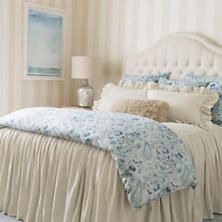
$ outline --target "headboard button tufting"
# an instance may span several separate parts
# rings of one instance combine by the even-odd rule
[[[203,37],[197,34],[189,33],[173,33],[163,38],[159,42],[149,49],[139,54],[129,58],[126,62],[127,65],[124,68],[123,73],[132,73],[140,75],[147,72],[147,69],[150,74],[154,74],[158,72],[162,72],[166,70],[166,66],[171,73],[172,78],[180,79],[188,73],[194,73],[207,75],[212,76],[222,76],[222,48],[220,48],[206,38]],[[183,50],[178,55],[178,49],[182,48]]]

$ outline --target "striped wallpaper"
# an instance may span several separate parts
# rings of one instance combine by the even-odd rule
[[[4,111],[0,107],[0,112],[10,111],[21,107],[42,105],[59,106],[63,104],[71,104],[74,98],[74,89],[80,82],[71,83],[69,75],[70,71],[70,59],[71,55],[85,55],[100,56],[104,58],[104,68],[102,78],[95,77],[91,80],[92,84],[96,90],[98,96],[103,85],[107,82],[112,81],[116,82],[120,79],[121,73],[121,66],[124,56],[145,49],[167,33],[181,31],[197,32],[206,35],[218,43],[222,45],[222,1],[220,0],[29,0],[32,2],[54,7],[65,9],[68,17],[67,22],[68,27],[66,44],[66,76],[65,81],[22,81],[22,33],[22,8],[23,0],[4,0],[9,4],[10,14],[7,21],[6,28],[10,31],[5,48],[9,49],[6,54],[10,64],[6,69],[5,76],[0,78],[4,81]],[[3,92],[0,89],[0,97]]]
[[[1,21],[6,25],[2,26],[5,34],[3,42],[4,48],[5,65],[4,70],[0,72],[1,79],[0,92],[1,99],[0,108],[0,115],[17,109],[22,107],[35,106],[60,106],[65,103],[69,103],[70,99],[70,78],[69,78],[71,54],[71,38],[72,28],[71,24],[72,18],[72,0],[33,0],[27,1],[34,3],[66,10],[67,33],[66,34],[66,63],[65,72],[66,74],[65,81],[31,81],[23,80],[23,36],[24,32],[23,19],[23,0],[1,0],[5,7],[0,9],[5,11],[1,16],[5,15],[5,19]]]
[[[7,83],[7,75],[5,75],[6,69],[6,64],[7,52],[5,42],[7,38],[7,30],[6,23],[7,11],[3,9],[6,8],[7,1],[4,1],[0,0],[0,28],[1,26],[0,33],[0,114],[8,112],[7,111],[7,97],[5,94],[5,87],[4,87]]]
[[[73,40],[75,37],[75,42],[73,42],[73,54],[83,54],[101,56],[104,58],[105,66],[103,74],[103,78],[97,86],[100,86],[109,81],[118,81],[120,77],[122,61],[125,55],[137,52],[146,48],[163,36],[168,33],[182,31],[197,32],[206,35],[222,45],[222,1],[220,0],[75,0],[73,12],[75,16],[75,30],[78,32],[73,33]]]

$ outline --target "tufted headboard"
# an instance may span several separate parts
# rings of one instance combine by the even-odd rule
[[[142,52],[136,55],[131,56],[126,59],[123,66],[123,73],[132,74],[142,75],[144,74],[159,73],[163,71],[167,71],[171,72],[171,79],[182,79],[186,74],[190,73],[194,73],[198,75],[218,76],[222,76],[222,49],[214,43],[205,37],[194,33],[174,33],[166,36],[161,39],[149,49]]]

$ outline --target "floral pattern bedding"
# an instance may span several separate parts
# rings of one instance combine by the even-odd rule
[[[17,111],[4,117],[0,118],[0,128],[8,127],[24,131],[38,133],[70,140],[91,145],[97,148],[110,152],[116,161],[119,174],[127,194],[130,203],[134,208],[138,208],[147,203],[168,193],[190,187],[195,188],[197,182],[196,173],[192,163],[187,153],[185,145],[179,137],[172,131],[164,125],[149,119],[134,115],[106,112],[48,108],[31,108]]]

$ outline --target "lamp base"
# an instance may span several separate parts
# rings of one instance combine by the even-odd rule
[[[79,107],[90,108],[93,106],[94,96],[94,91],[92,87],[88,84],[88,80],[85,80],[83,85],[78,88],[77,91],[77,96],[78,96],[77,100],[77,104]]]

